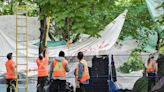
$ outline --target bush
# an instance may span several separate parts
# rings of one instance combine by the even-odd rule
[[[144,69],[144,64],[141,57],[140,56],[140,52],[139,54],[138,50],[134,49],[128,58],[127,62],[124,63],[122,67],[121,65],[118,70],[124,73],[129,73],[133,71],[136,71]]]
[[[148,84],[147,86],[148,82],[148,78],[146,77],[141,77],[143,78],[139,78],[134,85],[133,90],[133,92],[147,92]]]

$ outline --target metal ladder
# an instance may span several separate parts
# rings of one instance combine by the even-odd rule
[[[17,77],[16,84],[16,92],[22,92],[23,89],[23,92],[28,92],[28,11],[26,6],[21,6],[17,5],[16,10],[16,65],[17,63],[16,72]],[[25,75],[25,78],[19,78],[21,77],[17,75],[21,75],[18,73],[21,73]],[[19,81],[23,82],[23,85],[18,83],[21,82]]]

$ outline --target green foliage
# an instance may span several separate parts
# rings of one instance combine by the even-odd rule
[[[160,52],[163,53],[164,53],[164,46],[160,48]]]
[[[3,2],[0,2],[0,15],[14,15],[16,12],[16,7],[18,3],[18,2],[14,0],[10,0],[12,1],[7,4],[3,4]],[[37,4],[32,2],[29,0],[21,0],[23,1],[19,2],[19,5],[21,5],[25,6],[25,4],[28,8],[28,16],[38,16],[38,8]]]
[[[164,32],[162,28],[163,23],[162,20],[163,22],[162,18],[158,17],[160,18],[156,19],[156,23],[155,21],[154,24],[151,25],[150,28],[142,27],[142,28],[137,30],[139,35],[137,38],[139,42],[139,46],[138,48],[142,50],[143,51],[144,51],[152,53],[156,52],[156,49],[160,49],[161,46],[162,48],[162,44],[164,41]]]
[[[21,4],[24,5],[26,5],[28,9],[28,16],[38,16],[39,10],[38,5],[35,3],[29,0],[22,0]]]
[[[121,32],[120,38],[121,40],[125,40],[128,37],[132,37],[134,39],[138,40],[139,44],[138,49],[140,49],[142,51],[150,52],[154,52],[160,48],[161,47],[158,47],[160,43],[157,42],[164,37],[163,29],[160,27],[162,26],[164,22],[163,21],[164,16],[161,16],[155,19],[158,22],[154,22],[149,13],[147,7],[145,0],[117,0],[115,4],[124,8],[127,7],[128,11],[128,12],[125,23],[124,24],[123,28]]]
[[[143,51],[150,52],[152,53],[155,52],[156,47],[158,38],[157,31],[153,30],[150,30],[146,28],[143,28],[138,30],[139,36],[137,38],[139,42],[138,50],[139,49]]]
[[[115,13],[115,11],[110,12],[113,7],[113,6],[108,5],[111,3],[112,5],[112,1],[108,0],[85,0],[81,1],[77,0],[37,0],[37,2],[40,8],[40,19],[42,19],[47,16],[51,16],[54,20],[56,23],[57,31],[63,31],[63,35],[68,36],[71,34],[76,34],[83,33],[88,34],[91,36],[99,37],[98,33],[109,23],[120,13],[123,11]]]
[[[17,4],[13,3],[13,1],[11,2],[10,3],[5,5],[5,3],[4,5],[2,1],[1,11],[1,15],[10,15],[14,14],[14,8],[16,7],[13,7]]]
[[[49,16],[52,17],[52,21],[55,21],[56,27],[55,25],[56,31],[56,32],[63,36],[75,35],[81,33],[89,34],[90,36],[99,37],[98,33],[109,23],[121,13],[126,9],[128,9],[128,13],[126,17],[126,20],[120,35],[120,39],[123,40],[127,38],[127,37],[131,37],[138,40],[144,44],[146,45],[140,45],[140,47],[141,51],[143,47],[146,46],[147,42],[146,43],[147,39],[146,37],[147,35],[143,37],[141,33],[136,30],[145,27],[149,29],[153,29],[151,27],[153,24],[153,22],[148,11],[145,0],[35,0],[35,2],[32,2],[32,0],[18,0],[18,2],[22,5],[27,5],[28,7],[29,12],[29,16],[39,16],[39,19],[44,19]],[[7,15],[11,14],[15,12],[16,0],[12,0],[14,1],[8,4],[9,5],[4,5],[0,1],[0,13],[3,15]],[[147,34],[152,33],[144,31],[146,32],[143,33]],[[66,22],[67,18],[69,20]],[[161,23],[164,23],[162,20]],[[163,18],[160,19],[163,20]],[[140,40],[143,39],[143,41]]]
[[[121,66],[117,69],[120,71],[124,73],[129,73],[135,71],[142,70],[144,68],[144,64],[141,57],[140,58],[140,54],[137,49],[134,49],[128,58],[128,60],[122,65],[124,66]]]
[[[137,31],[138,28],[145,27],[150,28],[150,27],[153,23],[153,22],[148,11],[147,6],[145,0],[141,2],[141,0],[129,0],[131,1],[127,4],[130,6],[121,6],[128,9],[128,12],[125,23],[122,30],[120,37],[121,40],[122,38],[122,40],[129,36],[131,36],[135,39],[138,39],[136,38],[140,35]],[[126,0],[122,0],[125,2],[126,2]]]
[[[143,78],[139,78],[135,83],[133,88],[133,92],[147,92],[148,84],[148,78],[146,77],[141,77]]]
[[[122,30],[120,37],[121,40],[125,39],[130,36],[136,39],[139,39],[137,38],[140,34],[137,31],[137,29],[143,27],[143,26],[149,28],[152,24],[153,23],[149,14],[146,4],[146,2],[142,0],[117,0],[113,1],[109,0],[88,0],[82,1],[72,0],[68,0],[63,2],[63,0],[58,1],[58,0],[53,1],[51,0],[44,0],[46,1],[39,0],[41,4],[41,6],[48,6],[48,7],[43,9],[43,13],[46,13],[45,17],[46,16],[53,16],[53,17],[56,22],[58,29],[61,30],[61,29],[68,30],[66,24],[65,22],[66,18],[71,18],[73,23],[69,26],[71,27],[69,30],[70,32],[74,34],[83,33],[88,34],[92,36],[98,36],[98,33],[109,23],[117,16],[121,13],[127,8],[128,10],[128,12],[125,23]],[[50,10],[51,11],[46,11],[46,10]],[[69,32],[65,32],[66,34]]]
[[[0,15],[2,15],[3,6],[2,8],[3,5],[3,2],[1,0],[0,3]]]

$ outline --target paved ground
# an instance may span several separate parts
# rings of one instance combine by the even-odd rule
[[[34,84],[29,84],[29,92],[36,92],[36,88]],[[6,92],[6,85],[4,84],[0,84],[0,92]],[[19,92],[25,92],[25,89],[19,89]]]

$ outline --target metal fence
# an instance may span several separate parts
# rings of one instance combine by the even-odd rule
[[[118,78],[117,79],[117,81],[115,83],[118,88],[119,86],[119,89],[132,89],[136,81],[143,76],[143,74],[144,68],[138,71],[136,71],[129,73],[123,73],[119,71],[118,72],[118,68],[124,64],[127,61],[129,54],[124,54],[122,55],[118,54],[116,55],[117,54],[113,55],[113,60],[115,64],[116,75],[111,75],[111,72],[113,72],[110,66],[111,62],[111,55],[95,56],[87,56],[83,57],[88,61],[88,64],[92,72],[91,73],[92,85],[96,85],[100,87],[96,87],[90,86],[89,85],[90,89],[95,90],[97,89],[101,90],[104,88],[108,90],[109,90],[108,80],[111,80],[111,76],[114,77]],[[29,92],[36,92],[37,76],[37,66],[35,61],[37,57],[29,57],[29,80],[31,81],[29,85]],[[75,90],[76,83],[75,85],[75,80],[74,71],[78,63],[78,61],[76,57],[74,56],[72,57],[65,57],[67,58],[69,62],[70,71],[71,72],[67,73],[67,78],[66,76],[67,81],[71,83],[74,87]],[[6,59],[7,61],[6,56],[0,56],[0,61],[1,59],[0,66],[0,80],[3,80],[4,76],[1,76],[5,74],[6,72],[5,65]],[[149,56],[149,54],[142,54],[141,57],[143,61],[143,62],[145,65]],[[0,84],[0,92],[6,92],[3,90],[6,90],[5,84]],[[102,58],[102,61],[98,62],[100,63],[94,63],[99,61],[100,60],[98,60],[94,62],[93,61],[93,57]],[[109,63],[100,64],[105,61],[103,61],[104,57],[105,57],[109,60],[104,62],[108,62]],[[106,83],[104,84],[108,86],[106,87],[105,88],[103,84],[99,84],[99,85],[96,83],[103,83],[103,81]],[[54,58],[55,57],[50,57],[49,63],[50,62],[52,62]],[[108,72],[105,74],[100,74],[104,72],[104,71]],[[22,60],[19,62],[23,62],[24,61],[23,57]],[[21,71],[25,71],[20,68],[19,70]],[[103,67],[107,66],[109,67],[107,68],[105,68]],[[103,68],[105,69],[106,70],[102,70],[100,69]],[[16,60],[14,56],[13,58],[15,60]],[[97,65],[95,66],[94,64],[95,64]],[[89,91],[92,92],[94,91]],[[107,71],[106,69],[108,69]],[[22,90],[21,92],[23,92]],[[100,73],[97,73],[98,72]]]

